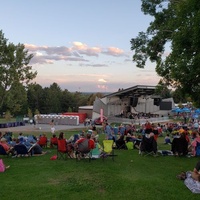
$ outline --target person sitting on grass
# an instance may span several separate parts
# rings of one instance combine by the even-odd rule
[[[164,144],[171,144],[171,140],[169,135],[168,133],[165,137],[164,142]]]
[[[119,149],[127,149],[125,142],[124,135],[121,135],[119,139],[116,140],[116,148]]]
[[[196,164],[196,165],[193,170],[194,171],[181,172],[178,176],[177,174],[177,178],[184,181],[184,183],[189,190],[194,193],[200,193],[200,162],[199,160]]]
[[[91,139],[91,134],[88,133],[86,136],[86,137],[81,138],[78,140],[76,142],[74,146],[74,148],[76,149],[76,153],[78,156],[78,158],[79,160],[81,155],[83,158],[84,154],[86,154],[90,152],[90,150],[91,150],[95,148],[95,143],[93,139]]]
[[[30,143],[27,139],[26,137],[25,137],[23,142],[18,139],[17,138],[16,145],[21,144],[25,145],[29,153],[30,152],[32,151],[33,155],[43,155],[47,153],[48,152],[44,152],[42,148],[39,144],[35,143]]]
[[[2,137],[0,141],[0,145],[3,147],[7,154],[12,154],[10,155],[14,156],[14,148],[10,145],[8,144],[6,138]]]
[[[47,147],[47,144],[48,140],[45,133],[43,133],[41,137],[40,135],[38,142],[37,143],[42,147]]]
[[[57,140],[59,139],[56,137],[56,133],[55,135],[54,133],[50,140],[50,148],[53,148],[53,146],[57,146],[58,144]]]
[[[172,151],[174,155],[182,156],[186,156],[188,153],[188,141],[186,135],[186,134],[187,133],[183,132],[181,133],[179,138],[174,138],[172,142],[172,144],[171,151]]]
[[[68,140],[64,138],[64,133],[62,132],[61,131],[58,138],[58,142],[59,144],[59,140],[63,140],[66,147],[66,152],[68,152],[68,155],[71,157],[69,158],[74,158],[74,147],[72,143],[70,142],[72,141],[68,141]]]

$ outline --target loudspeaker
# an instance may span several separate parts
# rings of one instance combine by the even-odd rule
[[[160,106],[161,100],[161,98],[155,98],[154,101],[154,105],[159,106]]]
[[[136,107],[138,102],[138,98],[134,97],[131,97],[130,100],[130,106],[135,107]]]

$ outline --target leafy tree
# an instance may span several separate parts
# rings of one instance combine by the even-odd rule
[[[52,83],[54,84],[50,85],[50,87],[47,93],[47,95],[49,107],[50,110],[48,111],[51,113],[57,113],[61,112],[62,108],[61,107],[61,101],[60,103],[61,97],[61,90],[60,86],[56,83]]]
[[[165,81],[160,80],[157,86],[156,87],[155,94],[159,95],[163,98],[170,98],[171,96],[171,91],[172,90],[168,89],[168,87],[166,83],[163,82]]]
[[[30,108],[33,114],[35,110],[38,109],[40,110],[44,100],[42,97],[43,97],[43,89],[41,85],[34,83],[30,83],[32,84],[29,84],[27,91],[27,96],[29,108]]]
[[[101,93],[93,93],[95,94],[91,94],[88,99],[88,105],[93,105],[94,100],[95,102],[96,97],[101,98],[103,97],[103,94]],[[120,90],[121,89],[117,90],[120,91]]]
[[[11,120],[12,116],[9,110],[7,110],[5,114],[5,118],[7,121]]]
[[[29,119],[32,119],[33,115],[33,114],[30,108],[28,108],[28,115]]]
[[[11,87],[7,93],[5,104],[6,104],[7,109],[11,111],[11,114],[15,115],[26,114],[27,112],[27,94],[25,88],[22,84],[23,83],[18,82],[14,83]]]
[[[172,96],[174,100],[175,103],[186,103],[187,101],[188,94],[186,94],[182,88],[178,87],[177,86],[176,91],[175,89],[172,93]]]
[[[70,107],[69,106],[67,112],[72,112],[72,108]]]
[[[61,101],[62,112],[67,112],[71,103],[70,103],[72,100],[72,95],[66,88],[63,92],[62,90]]]
[[[156,72],[163,78],[166,83],[175,87],[180,87],[183,91],[191,96],[193,100],[198,101],[200,106],[199,94],[200,92],[200,69],[199,65],[200,61],[200,28],[199,24],[200,20],[200,0],[142,0],[142,10],[145,15],[150,15],[153,19],[146,31],[147,32],[140,32],[136,38],[131,39],[131,48],[134,52],[133,59],[137,67],[144,68],[148,60],[156,63]]]
[[[0,33],[0,110],[1,110],[5,100],[6,100],[9,93],[12,88],[17,84],[23,84],[23,86],[26,86],[30,81],[36,77],[37,73],[32,71],[32,67],[28,65],[30,61],[33,56],[33,55],[28,53],[28,50],[25,49],[24,45],[19,43],[20,44],[15,45],[12,43],[8,43],[8,41],[4,36],[3,32],[1,30]]]

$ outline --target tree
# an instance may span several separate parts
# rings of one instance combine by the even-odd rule
[[[199,65],[200,61],[200,28],[199,24],[200,18],[200,0],[142,0],[142,10],[145,15],[150,15],[154,19],[150,24],[146,31],[147,32],[140,32],[136,38],[131,39],[131,50],[134,50],[133,60],[138,68],[144,68],[148,60],[156,63],[156,71],[163,79],[167,84],[176,87],[182,88],[182,90],[190,95],[194,101],[198,101],[200,106],[199,94],[200,92],[200,69]],[[165,51],[169,49],[170,53]],[[164,56],[167,52],[168,56]]]
[[[12,86],[10,87],[9,91],[7,91],[6,99],[5,100],[5,104],[7,109],[10,110],[11,114],[17,116],[15,115],[27,114],[27,93],[24,86],[19,82],[13,82]]]
[[[103,94],[101,93],[93,93],[95,94],[91,94],[88,99],[88,105],[93,105],[94,101],[95,101],[96,97],[101,98],[103,97]],[[121,89],[117,90],[120,91],[120,90]]]
[[[43,89],[41,85],[34,83],[30,83],[32,84],[29,84],[27,91],[27,93],[28,105],[32,112],[33,114],[36,109],[41,110],[41,105],[44,104],[45,104],[45,99],[43,99]]]
[[[11,88],[13,88],[15,84],[21,84],[25,87],[30,81],[36,77],[37,73],[32,71],[32,67],[28,65],[30,61],[33,56],[33,55],[28,53],[28,50],[25,49],[24,45],[19,43],[20,44],[15,45],[12,43],[8,43],[8,41],[4,36],[3,32],[1,30],[0,33],[0,110],[1,110],[4,103]]]
[[[166,98],[170,98],[171,96],[171,92],[169,88],[168,90],[168,87],[166,83],[164,83],[161,79],[156,87],[155,92],[155,94],[160,95],[163,99]]]

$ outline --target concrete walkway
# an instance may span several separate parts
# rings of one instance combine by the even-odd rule
[[[37,124],[34,128],[34,125],[30,124],[25,124],[25,126],[21,126],[5,128],[0,128],[0,130],[2,133],[7,132],[39,132],[37,133],[46,132],[51,132],[51,126],[48,124]],[[81,129],[85,128],[84,124],[80,124],[75,126],[73,125],[55,125],[55,131],[61,131],[73,129]]]

